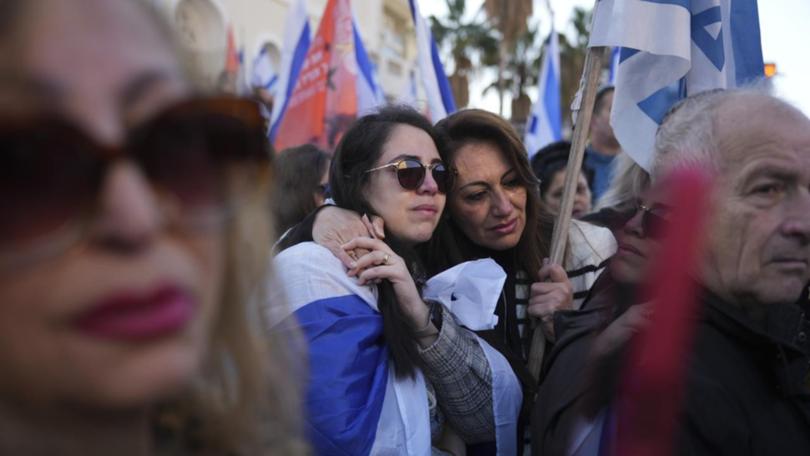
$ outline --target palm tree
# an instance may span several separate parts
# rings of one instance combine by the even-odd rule
[[[512,97],[511,121],[515,124],[525,123],[531,108],[531,100],[526,92],[526,88],[537,84],[542,56],[542,48],[536,45],[536,41],[539,34],[539,25],[535,24],[527,29],[517,40],[514,51],[510,54],[505,66],[503,75],[500,83],[496,80],[484,89],[484,93],[494,90],[502,89],[502,91],[511,93]]]
[[[505,73],[510,55],[514,54],[517,43],[522,35],[528,30],[527,19],[532,15],[533,7],[533,0],[484,0],[484,9],[488,17],[500,34],[498,58],[498,76],[499,110],[501,115],[503,114],[504,96],[505,89],[504,85]]]
[[[492,33],[492,29],[486,23],[475,18],[468,22],[464,20],[466,9],[466,0],[445,0],[449,13],[445,19],[441,20],[434,16],[430,17],[432,33],[438,46],[442,47],[449,46],[454,66],[453,73],[448,77],[458,107],[465,107],[469,102],[469,77],[475,68],[494,65],[494,57],[497,53],[497,37]]]

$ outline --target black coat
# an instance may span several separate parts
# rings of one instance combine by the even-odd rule
[[[810,323],[802,305],[771,306],[764,321],[756,324],[741,311],[705,292],[704,304],[688,366],[685,399],[679,421],[674,454],[689,455],[810,455]],[[604,303],[613,290],[605,287],[586,301],[583,313],[564,315],[557,321],[564,330],[550,355],[547,375],[540,389],[532,418],[532,435],[533,455],[566,455],[573,427],[584,413],[590,413],[609,402],[621,362],[621,353],[598,367],[584,365],[592,344],[601,329],[625,309]]]
[[[685,403],[675,454],[702,455],[810,455],[810,343],[807,339],[810,334],[810,323],[800,307],[792,304],[769,307],[766,320],[756,324],[740,310],[713,297],[707,297],[704,317],[699,324],[689,371]]]

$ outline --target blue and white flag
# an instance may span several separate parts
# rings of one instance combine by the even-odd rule
[[[250,86],[255,89],[263,89],[276,96],[279,78],[266,47],[263,47],[260,52],[253,61],[251,71]]]
[[[681,98],[711,89],[736,87],[763,77],[763,65],[757,4],[756,0],[600,0],[596,7],[589,46],[622,46],[610,123],[623,149],[641,166],[649,171],[652,165],[655,133],[668,109]]]
[[[421,14],[417,0],[409,0],[411,11],[416,33],[418,67],[420,76],[427,98],[430,120],[435,123],[457,110],[451,88],[439,56],[437,47],[432,35],[430,28]]]
[[[527,122],[524,142],[530,159],[534,156],[539,149],[548,144],[562,139],[562,128],[560,102],[560,65],[558,35],[552,26],[540,72],[537,98],[532,107],[531,114]]]
[[[358,76],[356,80],[357,106],[357,116],[359,117],[375,111],[386,103],[384,93],[381,87],[378,83],[375,68],[367,53],[359,32],[355,21],[353,21],[353,28],[355,48],[355,53],[357,62]]]
[[[618,70],[619,62],[620,64],[621,48],[619,47],[613,47],[611,53],[609,71],[608,83],[611,85],[615,85],[616,77]]]
[[[297,0],[290,7],[285,21],[286,25],[281,55],[281,62],[275,100],[271,117],[269,136],[271,143],[273,143],[284,112],[286,111],[289,99],[294,89],[311,43],[311,34],[305,0]]]
[[[425,377],[418,369],[414,378],[396,378],[383,332],[382,318],[378,310],[376,286],[359,286],[355,278],[348,277],[342,263],[325,248],[311,242],[305,242],[282,251],[274,259],[275,274],[268,299],[273,303],[287,302],[294,313],[286,319],[277,314],[268,316],[277,328],[286,328],[288,323],[299,326],[307,342],[310,375],[305,398],[305,425],[315,454],[376,455],[402,454],[415,455],[431,455],[430,408]],[[468,314],[472,305],[480,306],[477,319],[469,319],[472,326],[491,328],[497,320],[492,318],[506,275],[491,259],[462,264],[428,281],[428,287],[439,301],[445,296],[454,296]],[[520,385],[506,359],[483,340],[478,339],[492,371],[493,409],[499,455],[515,455],[518,417],[522,399]],[[464,316],[453,315],[462,325]]]
[[[411,70],[408,75],[408,80],[407,87],[402,92],[396,102],[399,104],[406,105],[418,110],[419,109],[418,92],[415,70]]]

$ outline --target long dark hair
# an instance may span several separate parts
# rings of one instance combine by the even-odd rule
[[[288,229],[300,222],[317,207],[314,199],[321,177],[326,172],[329,164],[329,155],[312,145],[304,145],[287,149],[280,153],[275,161],[276,179],[272,203],[275,220],[276,234],[281,235]]]
[[[412,108],[401,106],[391,106],[383,109],[379,112],[362,117],[355,122],[344,135],[334,153],[329,179],[333,199],[338,206],[362,214],[377,215],[369,203],[365,191],[370,178],[366,171],[374,167],[381,155],[384,146],[397,126],[408,125],[424,131],[432,138],[442,159],[446,161],[444,144],[428,120]],[[383,319],[383,329],[387,344],[394,362],[396,376],[413,376],[420,363],[416,343],[397,302],[391,283],[386,280],[378,285],[378,307]],[[411,274],[419,286],[424,274],[415,252],[386,230],[386,243],[399,255],[404,258]]]
[[[477,143],[489,143],[495,145],[518,175],[518,181],[527,191],[526,214],[526,224],[518,244],[508,252],[497,252],[512,256],[513,267],[526,272],[534,280],[538,279],[537,274],[550,250],[550,239],[554,221],[551,216],[541,211],[541,205],[538,182],[529,164],[527,152],[515,129],[502,117],[484,110],[469,109],[457,112],[439,122],[436,126],[437,131],[447,142],[447,162],[456,173],[454,164],[457,153],[465,145]],[[428,264],[437,272],[462,262],[479,258],[491,252],[482,253],[482,246],[477,246],[463,234],[458,225],[461,221],[446,216],[431,240],[430,246],[424,253]],[[448,202],[456,190],[454,186],[448,194]]]

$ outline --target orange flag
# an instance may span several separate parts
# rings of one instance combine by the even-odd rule
[[[228,26],[227,33],[227,41],[226,54],[225,71],[230,74],[238,74],[240,63],[232,26]]]
[[[311,45],[278,130],[275,143],[276,150],[309,143],[331,152],[337,144],[343,133],[357,116],[357,67],[350,0],[329,0],[327,4],[315,37]]]

